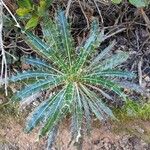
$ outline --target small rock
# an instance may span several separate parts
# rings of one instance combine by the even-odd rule
[[[0,97],[0,104],[4,103],[3,102],[3,101]]]
[[[135,127],[135,128],[139,133],[143,134],[145,132],[144,129],[140,128],[142,127],[136,126]]]
[[[144,79],[146,80],[144,81],[150,82],[150,77],[148,76],[147,75]]]

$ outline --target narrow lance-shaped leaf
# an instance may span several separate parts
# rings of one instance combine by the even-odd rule
[[[40,132],[39,137],[45,136],[47,132],[52,130],[52,128],[56,125],[56,121],[57,121],[59,117],[58,117],[61,113],[60,111],[63,105],[64,97],[65,93],[65,89],[62,89],[55,97],[55,101],[51,106],[48,112],[47,111],[46,120],[45,118],[46,122],[45,125],[43,127]]]
[[[33,66],[44,69],[45,70],[52,73],[56,72],[60,74],[64,74],[62,72],[53,67],[49,64],[44,61],[39,60],[41,59],[35,58],[25,58],[23,59],[22,60],[22,61]]]
[[[53,112],[54,110],[56,105],[58,104],[60,96],[64,93],[64,90],[59,91],[61,92],[57,92],[59,93],[51,97],[40,105],[37,109],[34,110],[32,114],[28,117],[26,125],[26,131],[29,132],[41,121],[47,120],[52,114],[53,116]]]
[[[60,46],[61,42],[59,39],[59,32],[57,28],[57,25],[50,19],[45,18],[42,24],[42,31],[45,39],[48,44],[51,45],[51,46],[54,50],[58,52],[60,50]]]
[[[102,101],[93,91],[89,90],[86,86],[82,85],[82,87],[83,89],[90,98],[90,99],[94,101],[95,105],[100,109],[99,111],[103,114],[104,113],[104,117],[103,115],[104,119],[106,116],[105,115],[107,115],[112,118],[115,118],[112,112],[109,108],[110,107],[107,107],[104,103],[103,101],[102,103]]]
[[[136,77],[136,75],[134,73],[125,71],[115,70],[110,70],[98,71],[98,70],[93,73],[89,74],[89,76],[93,76],[91,75],[95,76],[100,77],[119,77],[122,78],[120,77],[126,78],[130,78],[131,79]]]
[[[69,26],[67,22],[67,17],[66,19],[64,11],[59,11],[56,17],[56,22],[57,20],[56,24],[57,23],[60,34],[62,41],[63,47],[66,53],[67,53],[66,55],[68,59],[68,62],[70,66],[72,65],[71,58],[71,54],[73,49],[72,44],[73,46],[73,41],[69,30]]]
[[[14,82],[21,81],[26,79],[35,78],[40,78],[38,77],[43,78],[44,78],[44,79],[48,77],[51,78],[49,77],[54,77],[59,76],[55,74],[51,74],[46,72],[40,72],[36,71],[38,72],[31,71],[27,71],[27,72],[20,73],[16,75],[11,77],[9,80],[9,81]]]
[[[52,52],[53,54],[53,51],[50,46],[49,46],[43,41],[38,37],[30,32],[28,31],[23,31],[21,32],[25,33],[26,36],[24,36],[25,40],[30,47],[37,53],[42,55],[47,58],[49,57]]]
[[[92,77],[85,77],[81,78],[81,81],[87,83],[98,85],[100,85],[105,88],[109,90],[110,90],[114,91],[117,95],[121,97],[125,100],[126,100],[126,96],[122,91],[122,90],[119,85],[118,85],[115,83],[114,83],[111,81],[107,79],[102,78],[94,76]]]
[[[26,34],[25,38],[27,43],[36,53],[40,54],[44,57],[48,59],[53,61],[59,68],[65,71],[67,70],[67,66],[61,58],[57,56],[56,55],[55,51],[43,41],[35,35],[34,35],[31,33],[27,31],[22,31]]]
[[[98,65],[92,68],[91,70],[95,72],[95,71],[99,70],[100,71],[111,69],[112,69],[126,61],[129,57],[129,54],[124,52],[118,52],[118,53],[114,55],[107,59],[106,59],[98,64]]]
[[[40,80],[39,82],[32,84],[26,87],[22,90],[16,93],[16,94],[12,99],[18,100],[20,99],[22,100],[27,97],[39,91],[45,90],[49,88],[52,88],[59,85],[63,81],[64,77],[59,77],[55,78],[53,77],[52,79],[48,78],[44,80]]]
[[[90,98],[89,94],[85,86],[81,84],[80,84],[82,91],[81,92],[82,94],[85,98],[89,105],[90,109],[92,112],[93,113],[95,114],[97,118],[101,121],[102,120],[104,120],[104,117],[102,111],[97,105],[95,102],[95,99],[92,98],[91,100],[91,96]]]
[[[51,131],[50,131],[48,135],[48,139],[47,150],[51,150],[52,147],[57,135],[58,131],[58,125],[56,125],[56,127],[55,125]]]
[[[109,95],[111,94],[106,93],[104,90],[99,88],[99,87],[93,85],[87,84],[83,84],[99,92],[101,93],[99,94],[102,94],[106,99],[107,97],[107,99],[112,101],[113,100],[112,96]]]
[[[76,138],[76,142],[80,141],[79,140],[80,137],[81,139],[81,131],[82,125],[83,113],[82,102],[81,98],[77,84],[76,83],[75,96],[75,101],[74,105],[75,105],[73,114],[72,123],[72,133],[74,138]]]
[[[100,60],[104,59],[105,57],[109,52],[109,50],[110,52],[115,45],[116,43],[114,40],[112,43],[101,52],[99,52],[101,53],[97,55],[96,58],[93,59],[89,67],[87,68],[91,68],[96,65],[100,62]]]
[[[34,128],[35,128],[38,123],[43,119],[44,119],[44,114],[49,107],[48,103],[49,105],[49,99],[47,100],[42,103],[29,115],[27,119],[25,131],[28,132],[29,132]]]
[[[66,90],[66,95],[65,93],[64,101],[63,110],[66,110],[64,109],[71,111],[71,107],[74,97],[74,89],[75,91],[74,83],[70,82],[72,83],[68,83]]]
[[[85,62],[87,58],[91,53],[93,50],[93,49],[98,47],[100,42],[101,42],[101,39],[97,38],[101,35],[98,35],[103,33],[99,33],[99,28],[97,20],[96,19],[93,23],[93,25],[91,29],[91,34],[90,32],[89,38],[88,38],[83,46],[81,46],[80,51],[80,53],[77,60],[76,61],[73,67],[73,71],[76,72],[82,67]]]
[[[116,83],[120,86],[126,89],[129,89],[137,92],[140,93],[147,95],[150,95],[147,91],[146,93],[146,90],[142,87],[141,86],[134,83],[132,83],[128,81],[116,81],[118,80],[114,81]]]
[[[46,135],[47,132],[52,130],[53,127],[65,116],[68,111],[68,106],[66,109],[65,105],[66,107],[66,99],[67,101],[69,97],[72,96],[70,92],[71,88],[75,87],[71,85],[73,84],[68,84],[67,86],[63,88],[63,93],[62,93],[59,95],[58,95],[57,99],[58,101],[55,105],[51,106],[52,113],[50,115],[47,121],[46,122],[46,123],[42,129],[41,128],[40,137],[41,137],[45,135]]]
[[[88,101],[84,95],[81,91],[80,89],[80,91],[81,97],[84,111],[84,113],[86,121],[86,126],[87,134],[90,134],[91,128],[91,118],[92,120],[91,115],[89,104]]]

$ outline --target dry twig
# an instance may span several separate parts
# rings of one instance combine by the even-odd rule
[[[3,7],[5,7],[8,12],[12,17],[15,22],[17,27],[20,28],[21,28],[15,17],[10,10],[5,4],[3,1],[4,0],[0,0],[0,48],[2,60],[1,61],[1,70],[0,81],[0,85],[5,85],[5,92],[7,96],[7,83],[8,85],[7,77],[7,66],[6,53],[4,49],[3,40],[2,32],[3,28]]]
[[[3,5],[1,0],[0,2],[0,50],[2,59],[1,62],[1,70],[0,81],[0,85],[4,85],[3,84],[5,85],[5,90],[7,96],[7,66],[6,55],[3,44],[2,29],[3,31]]]
[[[84,16],[86,20],[87,24],[87,26],[88,30],[90,26],[89,23],[88,17],[87,17],[85,12],[84,11],[81,3],[80,0],[78,0],[79,5]]]
[[[66,17],[68,17],[70,8],[72,1],[73,0],[68,0],[66,11]]]

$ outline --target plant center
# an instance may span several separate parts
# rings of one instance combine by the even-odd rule
[[[67,78],[67,81],[70,82],[74,82],[78,81],[78,75],[74,74],[69,74]]]

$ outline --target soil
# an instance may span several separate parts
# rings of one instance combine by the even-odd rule
[[[150,122],[146,121],[138,120],[129,120],[125,122],[109,122],[105,124],[101,124],[96,121],[93,122],[93,129],[90,136],[89,137],[85,136],[81,146],[83,150],[150,150]],[[23,131],[24,123],[23,118],[19,117],[20,118],[15,118],[11,116],[7,116],[7,120],[5,117],[3,120],[1,116],[0,123],[0,149],[3,150],[45,150],[47,146],[47,139],[42,139],[39,141],[37,140],[38,134],[38,128],[35,129],[32,133],[28,134],[24,133]],[[72,142],[70,145],[70,140],[71,138],[68,127],[68,123],[66,121],[66,123],[62,125],[60,130],[58,134],[57,140],[53,146],[53,150],[76,150],[76,145]]]

